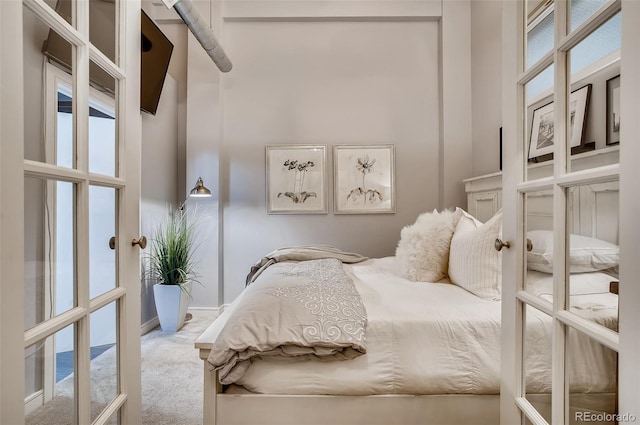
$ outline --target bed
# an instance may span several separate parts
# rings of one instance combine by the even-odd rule
[[[208,361],[215,342],[236,312],[247,290],[197,339],[196,345],[204,362],[204,424],[499,424],[500,352],[500,302],[480,297],[445,279],[434,283],[409,281],[399,271],[396,256],[342,265],[344,272],[352,281],[361,297],[367,313],[366,334],[366,354],[347,360],[323,361],[258,355],[249,361],[250,365],[235,382],[222,386],[218,372],[211,372]],[[584,338],[571,342],[587,355],[572,366],[572,406],[610,412],[615,402],[615,356]],[[530,366],[527,376],[528,397],[541,412],[549,409],[550,373],[549,319],[534,309],[528,309],[526,363]],[[583,283],[572,285],[572,306],[584,316],[611,326],[616,322],[617,296],[609,292],[610,275],[603,272],[587,273]],[[267,282],[280,282],[302,263],[294,261],[282,261],[267,267],[250,287],[259,288]],[[532,270],[528,277],[531,291],[543,298],[551,293],[552,275]]]

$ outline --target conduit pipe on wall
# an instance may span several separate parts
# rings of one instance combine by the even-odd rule
[[[174,8],[179,15],[216,65],[222,72],[229,72],[232,68],[232,64],[221,45],[217,41],[212,31],[198,10],[193,4],[192,0],[163,0],[163,2],[168,9]]]

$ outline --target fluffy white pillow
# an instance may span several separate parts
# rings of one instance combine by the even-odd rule
[[[502,221],[502,212],[500,211],[486,223],[482,224],[468,213],[464,212],[457,225],[451,242],[449,264],[449,275],[452,282],[482,298],[500,301],[501,295],[502,268],[501,253],[494,249],[495,239],[501,237]]]
[[[414,224],[404,227],[401,232],[401,237],[396,252],[396,259],[401,275],[412,281],[437,282],[447,276],[450,241],[462,210],[445,210],[439,213],[435,210],[431,213],[424,213],[419,216]]]
[[[570,273],[578,273],[599,271],[618,266],[619,262],[619,247],[611,243],[590,237],[573,234],[570,234],[570,241],[569,251],[570,261]],[[527,232],[527,237],[532,241],[533,249],[527,255],[527,269],[549,273],[553,273],[553,232],[546,230],[535,230]]]

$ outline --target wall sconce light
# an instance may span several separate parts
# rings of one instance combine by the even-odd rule
[[[196,184],[190,192],[186,199],[178,206],[179,210],[183,210],[185,205],[190,198],[201,198],[213,196],[212,195],[211,191],[205,186],[201,177],[198,177]]]
[[[192,197],[208,197],[212,196],[211,192],[208,188],[204,186],[202,177],[198,177],[195,187],[191,190],[189,196]]]

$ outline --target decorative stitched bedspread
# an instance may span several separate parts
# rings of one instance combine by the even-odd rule
[[[365,332],[367,319],[366,310],[359,294],[351,279],[344,271],[341,260],[332,258],[271,265],[270,272],[246,288],[215,342],[208,359],[210,370],[219,370],[220,383],[231,384],[244,375],[254,357],[277,356],[302,358],[306,357],[321,360],[344,360],[354,358],[366,353]]]

